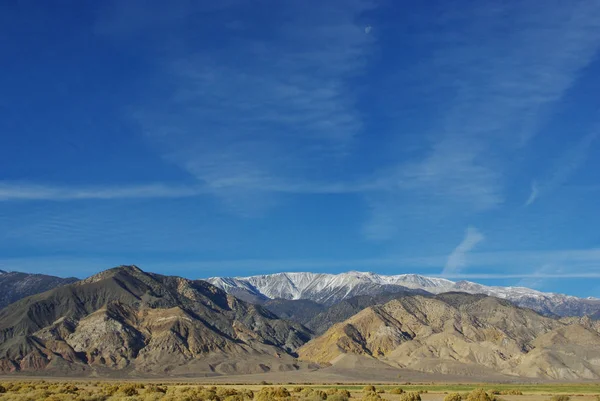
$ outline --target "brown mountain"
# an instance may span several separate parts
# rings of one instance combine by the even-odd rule
[[[175,374],[198,373],[208,374],[262,372],[272,369],[282,370],[298,368],[293,351],[309,339],[309,332],[301,325],[282,320],[264,308],[241,301],[206,282],[147,273],[134,266],[124,266],[108,270],[84,280],[23,299],[0,310],[0,372],[26,372],[98,374],[109,374],[116,371],[134,374],[171,373]]]
[[[594,325],[581,322],[560,321],[543,316],[529,309],[520,308],[497,298],[456,293],[448,293],[432,297],[413,296],[395,299],[383,305],[377,305],[365,309],[343,322],[335,325],[322,335],[306,344],[298,351],[301,359],[326,364],[343,364],[346,359],[357,355],[378,360],[395,367],[438,373],[473,375],[488,371],[518,376],[557,379],[600,379],[600,335]]]
[[[0,269],[0,309],[23,298],[36,294],[50,290],[59,286],[72,283],[79,279],[74,278],[63,278],[54,276],[39,274],[33,274],[18,272],[6,272]]]
[[[278,316],[282,318],[291,320],[301,324],[310,329],[314,334],[318,335],[322,334],[335,324],[344,321],[367,307],[385,303],[393,299],[403,297],[409,295],[415,295],[434,296],[421,290],[396,290],[396,292],[391,292],[374,295],[360,295],[346,299],[328,306],[304,299],[291,300],[283,299],[277,299],[269,300],[260,304]]]

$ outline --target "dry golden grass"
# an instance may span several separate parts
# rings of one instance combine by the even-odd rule
[[[469,392],[453,392],[450,385],[445,389],[428,392],[427,387],[417,388],[407,384],[403,388],[388,386],[379,385],[357,386],[351,389],[346,386],[321,385],[265,386],[239,384],[215,386],[178,382],[162,382],[156,381],[148,383],[124,382],[114,382],[72,381],[68,382],[35,380],[30,381],[0,382],[0,401],[221,401],[397,401],[503,401],[495,395],[507,395],[508,401],[569,401],[569,397],[564,395],[550,398],[552,393],[548,395],[522,395],[521,390],[506,388],[499,390],[476,389]],[[580,401],[600,401],[595,394],[579,398],[576,393],[570,393]],[[407,392],[403,389],[414,390]]]
[[[462,397],[461,396],[459,393],[449,393],[451,394],[447,394],[444,398],[444,401],[462,401]]]

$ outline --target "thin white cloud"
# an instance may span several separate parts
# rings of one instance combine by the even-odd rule
[[[0,269],[51,273],[59,268],[64,276],[85,268],[85,274],[93,274],[100,270],[120,264],[136,264],[148,271],[161,272],[176,269],[186,276],[192,278],[200,278],[214,275],[226,270],[235,275],[244,271],[251,271],[255,274],[289,271],[347,271],[352,270],[380,272],[382,274],[394,274],[417,273],[433,277],[437,276],[452,279],[533,279],[557,279],[600,278],[600,249],[565,249],[549,251],[514,251],[470,253],[469,259],[478,266],[486,268],[486,272],[463,273],[459,272],[438,274],[432,272],[443,265],[447,258],[442,255],[418,257],[388,257],[364,259],[252,259],[168,261],[159,261],[151,257],[123,258],[119,256],[108,256],[104,258],[86,258],[47,256],[20,258],[0,258]],[[489,272],[489,267],[497,267],[502,272]],[[531,266],[541,266],[532,270]],[[520,285],[527,283],[521,280]]]
[[[559,275],[559,276],[565,274],[563,270],[557,267],[550,263],[543,265],[533,271],[530,275],[526,277],[522,277],[516,285],[516,286],[532,288],[542,288],[545,283],[554,276]]]
[[[542,181],[539,185],[534,182],[532,185],[532,191],[526,203],[526,206],[533,204],[540,195],[549,193],[564,185],[569,179],[586,161],[590,152],[591,152],[595,141],[600,137],[600,127],[598,131],[594,131],[583,137],[572,147],[565,152],[555,163],[551,170],[550,175],[546,180]]]
[[[451,279],[462,279],[466,280],[473,279],[546,279],[570,279],[593,278],[600,278],[600,272],[596,273],[592,272],[587,273],[585,272],[578,273],[573,273],[552,274],[546,273],[519,273],[497,274],[473,273],[475,274],[456,274],[440,275],[440,277]],[[523,286],[523,280],[516,286]],[[536,280],[536,284],[540,282]],[[528,287],[532,289],[532,286]]]
[[[16,201],[37,200],[58,201],[81,200],[88,200],[95,199],[102,200],[121,199],[144,198],[175,198],[195,196],[205,192],[199,188],[180,186],[171,186],[162,184],[158,184],[105,187],[95,187],[91,186],[81,187],[55,186],[27,183],[5,182],[0,182],[0,201]]]
[[[267,191],[255,191],[259,188],[295,187],[297,182],[316,182],[323,179],[322,172],[334,168],[352,151],[354,139],[362,129],[362,120],[357,108],[357,93],[346,83],[363,72],[373,42],[372,35],[365,35],[363,26],[356,24],[356,17],[371,6],[369,2],[358,0],[335,5],[331,4],[305,10],[304,5],[286,2],[280,5],[290,17],[284,21],[268,21],[269,27],[274,32],[266,38],[255,39],[233,32],[222,51],[199,51],[188,47],[182,54],[170,54],[163,63],[164,69],[156,81],[169,83],[171,96],[161,96],[158,103],[147,102],[136,105],[134,115],[148,139],[154,143],[166,159],[182,167],[233,208],[252,213],[254,208],[260,209],[272,200]],[[247,19],[246,24],[266,22]]]
[[[525,206],[528,206],[535,202],[539,195],[539,190],[538,186],[536,182],[531,183],[531,189],[530,194],[527,200],[526,201]]]
[[[211,186],[203,185],[172,185],[159,183],[142,185],[112,186],[67,186],[40,184],[25,182],[0,182],[0,201],[29,201],[33,200],[52,201],[103,200],[157,198],[178,198],[199,196],[212,194],[216,191],[239,190],[244,190],[261,193],[300,194],[362,194],[385,190],[384,183],[372,181],[344,182],[309,182],[261,181],[241,180],[230,178],[214,181]]]
[[[464,239],[461,242],[453,251],[449,256],[442,274],[445,275],[460,273],[460,271],[467,267],[467,254],[471,251],[481,242],[486,238],[476,228],[471,226],[467,228]]]
[[[403,221],[397,221],[398,207],[407,207],[400,201],[408,193],[426,198],[431,207],[445,208],[448,216],[453,216],[459,211],[480,212],[498,207],[504,203],[506,173],[527,142],[538,133],[552,105],[559,100],[578,78],[580,73],[594,58],[600,47],[600,2],[577,0],[540,8],[536,1],[515,2],[492,6],[484,1],[456,14],[443,9],[436,13],[428,10],[422,42],[434,48],[431,58],[423,58],[414,71],[402,72],[411,79],[410,87],[421,86],[423,92],[432,94],[431,102],[440,114],[432,117],[431,131],[427,137],[428,142],[409,163],[401,163],[386,173],[392,182],[397,183],[396,188],[390,187],[391,194],[378,200],[371,227],[364,230],[370,234],[380,226],[386,231],[382,237],[397,233],[378,223],[386,213],[398,228]],[[441,28],[439,32],[428,30],[431,25]],[[533,194],[532,203],[539,194]]]

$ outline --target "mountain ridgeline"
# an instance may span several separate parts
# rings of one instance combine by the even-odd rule
[[[205,281],[148,273],[134,266],[119,266],[77,282],[65,284],[59,280],[54,288],[16,301],[0,310],[0,373],[13,374],[124,376],[209,376],[279,372],[328,372],[336,377],[360,377],[360,366],[370,366],[369,373],[384,372],[394,378],[405,369],[412,374],[494,378],[500,380],[567,380],[600,379],[600,321],[577,315],[589,310],[595,314],[594,301],[518,288],[486,287],[477,284],[411,275],[381,276],[365,273],[333,275],[289,273],[243,278],[215,278]],[[542,313],[515,304],[537,298],[549,303]],[[574,316],[562,317],[572,306],[576,305]],[[567,299],[569,306],[559,305],[559,299]]]
[[[385,293],[406,293],[437,294],[454,291],[475,294],[483,294],[507,300],[519,306],[526,307],[546,315],[563,316],[580,316],[600,314],[600,299],[594,298],[585,299],[556,293],[546,293],[522,287],[504,287],[488,286],[466,281],[454,282],[443,278],[427,277],[414,274],[406,274],[390,276],[360,272],[350,272],[338,274],[310,273],[282,273],[245,277],[214,277],[206,280],[229,293],[257,302],[263,302],[268,299],[309,300],[326,305],[331,305],[356,296],[378,296]]]
[[[62,278],[54,276],[39,274],[31,274],[19,272],[7,272],[0,269],[0,309],[10,304],[28,296],[36,294],[50,290],[59,286],[72,283],[79,279],[74,278]]]
[[[562,321],[543,316],[529,309],[516,307],[509,302],[492,297],[459,293],[445,293],[434,297],[412,296],[394,299],[384,304],[366,308],[345,321],[334,325],[323,334],[299,349],[301,360],[343,366],[348,358],[376,359],[390,366],[432,373],[472,376],[486,372],[491,376],[500,373],[510,377],[525,377],[561,380],[600,379],[600,325],[588,318],[578,318]]]
[[[134,266],[124,266],[108,270],[84,280],[23,299],[0,310],[0,372],[40,372],[60,374],[110,374],[115,371],[126,371],[148,374],[214,374],[263,372],[272,369],[283,370],[300,368],[293,352],[310,338],[310,332],[299,324],[282,320],[262,307],[239,300],[206,282],[146,273]]]

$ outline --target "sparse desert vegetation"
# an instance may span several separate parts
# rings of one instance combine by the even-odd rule
[[[504,401],[499,395],[507,396],[506,401],[571,401],[571,396],[576,397],[578,401],[600,401],[600,386],[588,384],[587,396],[578,392],[557,394],[534,392],[529,393],[517,388],[488,389],[484,388],[473,388],[465,392],[445,391],[443,385],[418,386],[407,384],[402,387],[383,385],[288,385],[203,385],[196,383],[145,383],[127,382],[121,383],[108,381],[100,382],[87,381],[71,382],[35,380],[27,381],[0,382],[0,401],[352,401]],[[547,385],[548,391],[553,389],[553,385]],[[448,385],[447,391],[453,386]]]

